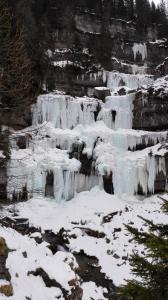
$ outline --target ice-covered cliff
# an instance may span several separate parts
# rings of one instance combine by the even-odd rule
[[[11,159],[8,164],[8,177],[7,192],[10,199],[28,198],[38,194],[54,198],[58,201],[69,200],[78,192],[89,190],[96,185],[110,193],[120,195],[125,194],[129,195],[140,194],[147,195],[166,190],[167,180],[167,133],[164,121],[160,119],[160,128],[165,130],[156,131],[151,121],[152,131],[144,131],[141,125],[138,130],[132,129],[137,119],[136,114],[137,110],[136,106],[140,105],[138,89],[142,89],[143,98],[141,102],[142,109],[138,113],[143,115],[143,110],[147,110],[147,107],[151,105],[150,101],[151,94],[159,99],[161,108],[165,110],[167,106],[165,99],[167,92],[167,77],[155,81],[151,76],[125,74],[113,72],[107,72],[107,85],[111,91],[111,96],[107,96],[104,101],[94,98],[85,97],[75,98],[57,92],[38,96],[37,103],[32,106],[33,122],[31,127],[13,134],[10,139],[11,149]],[[160,118],[160,111],[156,112],[155,122]],[[124,89],[124,94],[120,95],[121,89]]]

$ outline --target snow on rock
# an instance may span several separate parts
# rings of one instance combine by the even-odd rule
[[[104,289],[101,287],[97,287],[95,283],[93,282],[86,282],[81,285],[81,286],[83,290],[83,295],[82,300],[94,299],[95,300],[101,300],[99,299],[103,300],[108,299],[104,297],[103,293],[107,293],[107,289],[104,288]]]
[[[7,157],[2,153],[4,152],[0,150],[0,159],[3,159]]]
[[[137,90],[137,89],[142,87],[143,86],[150,87],[152,84],[154,80],[152,75],[147,75],[137,74],[138,75],[129,74],[114,72],[108,72],[107,75],[107,87],[108,87],[113,91],[117,90],[119,88],[123,87],[123,86],[128,88],[132,90]],[[137,66],[132,65],[133,70],[133,74],[134,72],[136,73],[137,71]],[[138,69],[139,71],[139,66]]]
[[[61,289],[56,287],[46,287],[46,286],[41,276],[34,276],[32,272],[41,267],[49,276],[49,277],[59,283],[61,287],[67,291],[68,294],[71,290],[71,287],[69,283],[71,280],[77,281],[77,276],[75,273],[75,269],[77,266],[75,259],[71,253],[57,252],[54,256],[47,247],[47,243],[37,244],[34,239],[33,239],[28,236],[23,236],[12,229],[8,228],[0,227],[0,235],[4,237],[6,240],[9,248],[14,250],[9,253],[7,261],[7,267],[10,271],[11,277],[11,282],[13,286],[14,294],[9,298],[12,300],[22,300],[28,298],[35,300],[39,299],[42,300],[50,299],[51,300],[60,299],[64,299]],[[1,299],[6,299],[6,297],[1,296]],[[26,257],[22,254],[26,252]]]
[[[168,94],[168,76],[164,76],[164,77],[159,78],[156,80],[154,82],[152,86],[153,91],[154,89],[154,94],[158,95],[156,96],[161,96],[161,97]]]

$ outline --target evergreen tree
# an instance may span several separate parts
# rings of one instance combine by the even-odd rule
[[[117,9],[118,17],[121,18],[126,19],[126,9],[125,5],[124,0],[118,0],[118,5]]]
[[[168,20],[166,10],[166,4],[164,0],[161,0],[160,5],[158,7],[158,16],[157,21],[160,25],[161,23],[161,27],[160,34],[161,36],[165,36],[168,37]]]
[[[156,18],[156,7],[154,2],[152,0],[151,7],[151,21],[152,23],[156,23],[157,19]]]
[[[127,0],[127,19],[129,20],[133,20],[134,18],[134,0]]]
[[[119,291],[119,300],[168,300],[168,224],[159,224],[157,225],[150,221],[141,217],[141,218],[147,226],[149,231],[145,232],[142,232],[132,227],[127,225],[126,227],[133,237],[135,241],[139,244],[144,245],[146,249],[146,253],[144,256],[140,256],[137,252],[132,255],[130,259],[130,263],[132,268],[132,272],[135,276],[140,278],[142,280],[128,280],[126,285],[121,287]],[[168,216],[168,201],[164,201],[164,203],[162,208]]]
[[[142,32],[146,32],[147,27],[151,24],[151,9],[149,0],[136,0],[136,9],[137,23],[137,27],[138,31]]]
[[[1,101],[7,101],[8,104],[23,100],[31,96],[32,92],[32,67],[31,60],[27,52],[27,49],[25,43],[25,38],[24,31],[21,25],[17,21],[8,5],[7,1],[4,0],[0,2],[0,58],[0,70],[1,68],[0,77],[0,91]]]

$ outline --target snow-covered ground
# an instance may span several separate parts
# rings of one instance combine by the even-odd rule
[[[56,287],[46,287],[42,278],[29,273],[39,268],[43,269],[51,279],[55,279],[60,286],[70,294],[74,284],[82,288],[83,292],[82,300],[88,300],[92,298],[96,300],[105,299],[106,290],[101,284],[97,286],[96,281],[83,281],[78,274],[77,270],[79,267],[74,254],[83,250],[86,255],[96,257],[102,273],[105,273],[105,277],[113,280],[114,284],[118,286],[124,282],[124,280],[132,277],[128,260],[129,255],[131,254],[133,249],[143,253],[143,247],[138,246],[131,242],[131,237],[125,229],[124,224],[131,224],[141,230],[146,230],[137,214],[152,220],[157,223],[166,221],[166,217],[160,210],[160,206],[161,200],[156,196],[144,199],[138,199],[134,197],[128,197],[123,195],[122,198],[108,194],[96,187],[90,191],[79,193],[71,201],[57,204],[55,201],[45,198],[34,198],[28,201],[12,205],[4,208],[1,212],[1,217],[7,216],[13,219],[17,214],[17,218],[27,218],[30,224],[37,228],[41,228],[41,232],[37,232],[32,234],[23,235],[10,228],[0,227],[0,235],[5,238],[8,246],[11,251],[7,260],[7,266],[12,277],[11,281],[14,289],[14,295],[8,299],[15,300],[21,300],[25,299],[38,300],[46,300],[65,299],[60,288]],[[68,232],[67,238],[69,243],[66,246],[66,250],[61,247],[54,255],[50,250],[44,240],[41,244],[37,244],[34,237],[40,237],[47,230],[51,230],[55,233],[59,232],[61,228]],[[5,295],[0,299],[6,299]]]

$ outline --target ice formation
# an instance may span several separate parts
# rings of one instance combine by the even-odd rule
[[[133,153],[120,151],[116,148],[112,148],[110,144],[100,145],[95,149],[96,163],[96,167],[101,175],[113,173],[113,179],[114,193],[118,195],[126,194],[127,195],[132,195],[140,193],[147,195],[149,193],[154,193],[155,180],[159,172],[163,172],[165,176],[166,174],[165,157],[161,155],[156,156],[150,154],[150,149],[146,149],[142,151],[138,151]],[[157,153],[157,151],[160,146],[157,145],[155,149]]]
[[[134,59],[136,62],[137,56],[137,55],[141,55],[142,61],[144,61],[147,57],[147,47],[145,43],[134,43],[133,48]]]
[[[98,116],[98,120],[103,120],[105,124],[109,127],[113,129],[117,129],[121,128],[130,129],[132,128],[132,118],[133,102],[135,94],[134,93],[123,96],[110,96],[106,98],[106,102],[99,114]]]
[[[129,74],[114,72],[108,72],[107,77],[107,86],[111,89],[109,90],[114,91],[122,87],[125,87],[134,90],[138,90],[136,89],[143,87],[141,86],[150,87],[152,84],[154,80],[152,75],[143,75],[139,74],[137,75]]]
[[[88,190],[97,185],[101,188],[105,187],[105,180],[111,178],[111,191],[119,195],[148,194],[155,192],[155,181],[160,174],[166,179],[166,161],[165,154],[167,150],[163,148],[161,143],[167,139],[167,132],[157,132],[137,131],[132,129],[133,107],[136,90],[142,86],[151,86],[153,82],[153,76],[133,75],[111,72],[106,72],[107,78],[107,84],[112,91],[111,96],[106,97],[105,102],[94,98],[82,97],[84,98],[75,98],[68,96],[54,93],[52,94],[42,95],[37,99],[37,103],[32,107],[33,123],[32,127],[23,130],[12,135],[10,140],[11,148],[11,159],[8,165],[8,182],[7,189],[9,198],[30,197],[38,194],[48,197],[55,198],[57,202],[71,199],[76,193]],[[123,86],[127,89],[125,95],[120,96],[116,90]],[[25,149],[19,149],[19,139],[25,140]],[[153,86],[157,89],[160,82],[156,81]],[[167,82],[164,78],[163,85]]]
[[[134,64],[132,65],[131,66],[132,70],[132,74],[136,75],[137,74],[143,75],[146,74],[147,69],[148,67],[146,63],[142,66],[139,66]]]
[[[97,110],[98,103],[96,100],[88,98],[74,98],[69,96],[61,95],[47,94],[49,95],[43,95],[38,97],[37,102],[33,108],[33,125],[37,125],[42,123],[46,121],[52,123],[54,127],[66,129],[66,128],[73,129],[76,125],[81,124],[87,124],[92,123],[95,119],[95,114]]]

